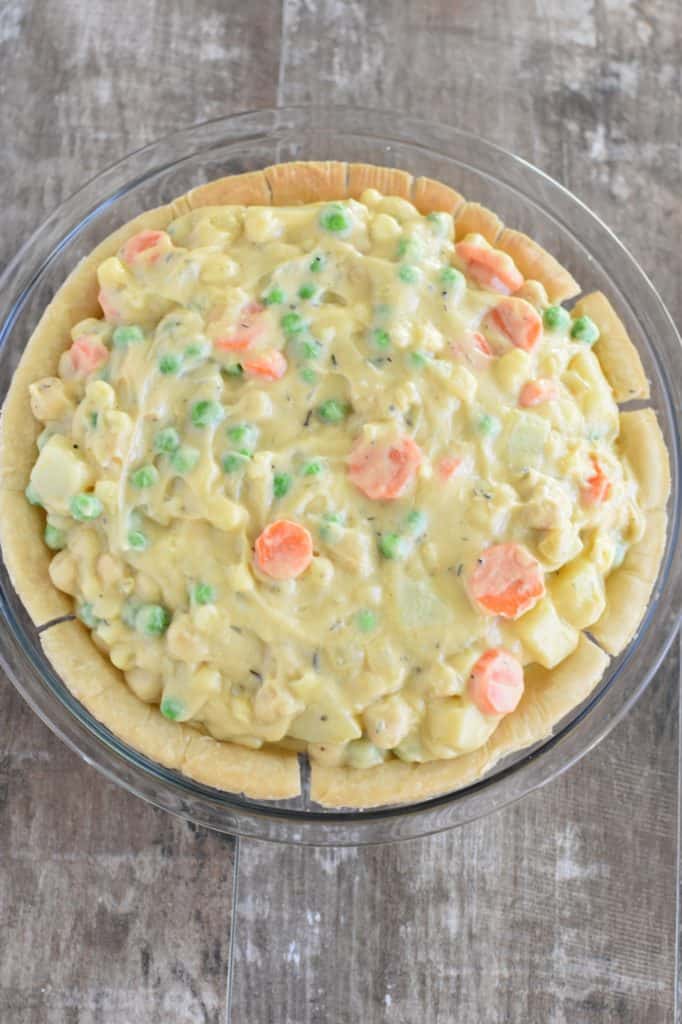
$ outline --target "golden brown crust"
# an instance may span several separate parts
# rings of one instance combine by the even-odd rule
[[[632,411],[620,412],[620,425],[619,446],[622,454],[627,460],[639,485],[639,504],[645,512],[662,509],[666,504],[670,491],[671,478],[668,454],[664,439],[654,411],[649,408]]]
[[[606,606],[601,618],[589,629],[593,636],[610,654],[617,655],[626,647],[638,630],[650,600],[665,548],[667,517],[664,509],[648,512],[644,536],[629,549],[622,566],[609,575],[606,581]]]
[[[455,219],[455,240],[459,241],[468,234],[475,233],[482,235],[489,243],[494,244],[504,228],[504,224],[496,214],[479,204],[472,202],[466,202],[460,209]]]
[[[275,165],[265,169],[264,174],[271,191],[273,205],[292,205],[329,200],[347,198],[347,166],[344,162],[328,161],[322,162],[300,161]]]
[[[453,189],[435,180],[425,177],[414,179],[412,191],[411,200],[420,213],[424,215],[433,212],[441,211],[455,215],[465,202],[464,197]]]
[[[227,205],[271,205],[271,193],[264,171],[255,171],[226,177],[198,186],[175,202],[186,203],[188,211],[208,206]]]
[[[550,300],[554,302],[562,302],[579,294],[581,288],[572,276],[558,261],[531,238],[516,230],[505,228],[495,243],[497,247],[508,254],[526,279],[540,282],[544,287]]]
[[[87,630],[77,620],[57,624],[41,633],[41,642],[47,657],[77,699],[107,728],[144,755],[205,785],[240,793],[255,799],[283,799],[297,796],[301,790],[296,754],[284,751],[252,750],[202,735],[189,725],[167,721],[156,706],[144,703],[129,690],[122,675],[94,645]]]
[[[348,172],[347,193],[348,197],[358,199],[366,189],[374,189],[387,196],[398,196],[409,200],[412,186],[412,176],[408,173],[399,169],[384,167],[361,163],[353,163],[348,165]]]
[[[596,324],[600,331],[600,336],[594,348],[604,373],[612,389],[617,402],[624,402],[633,399],[645,399],[650,397],[650,386],[643,367],[639,353],[629,337],[625,327],[608,300],[600,291],[585,296],[576,303],[572,311],[574,316],[589,316]]]
[[[477,779],[508,753],[531,745],[547,737],[555,725],[573,708],[583,701],[601,678],[609,660],[603,652],[583,634],[575,652],[550,672],[534,664],[527,672],[524,696],[515,712],[505,718],[484,747],[455,759],[415,764],[393,761],[365,770],[323,767],[313,762],[311,766],[311,796],[316,802],[328,807],[374,807],[389,803],[422,801],[462,787]]]
[[[14,588],[34,623],[40,625],[59,617],[73,612],[73,604],[70,598],[52,585],[49,575],[49,566],[53,553],[46,546],[43,540],[45,516],[41,508],[29,505],[22,491],[0,491],[0,539],[5,563]]]

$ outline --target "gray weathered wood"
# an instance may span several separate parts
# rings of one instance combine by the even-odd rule
[[[54,204],[112,160],[180,125],[259,105],[330,102],[392,107],[480,132],[530,160],[570,187],[610,224],[651,274],[674,315],[682,317],[682,290],[676,260],[682,221],[679,199],[682,110],[679,50],[682,8],[669,0],[560,0],[491,2],[331,0],[176,3],[93,0],[6,0],[0,7],[0,124],[3,140],[1,265]],[[304,851],[242,843],[237,901],[232,1020],[241,1024],[310,1024],[314,1022],[530,1024],[666,1024],[673,1020],[676,857],[678,658],[671,654],[642,703],[597,750],[563,778],[504,813],[450,835],[398,847],[359,851]],[[232,843],[168,818],[114,788],[62,747],[6,686],[0,688],[0,1020],[18,1024],[223,1021],[231,909]]]

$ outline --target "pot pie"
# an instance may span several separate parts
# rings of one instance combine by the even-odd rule
[[[45,653],[72,693],[105,726],[144,755],[203,783],[256,798],[284,799],[300,792],[298,754],[311,759],[311,797],[322,805],[364,807],[423,799],[471,783],[507,753],[537,742],[597,685],[609,661],[633,638],[648,603],[665,544],[669,468],[665,444],[651,408],[620,411],[618,403],[650,397],[639,355],[607,299],[596,292],[565,308],[580,288],[567,271],[533,241],[441,183],[393,169],[331,162],[285,164],[208,183],[120,228],[75,269],[41,318],[14,376],[2,415],[2,545],[13,583],[37,626]]]

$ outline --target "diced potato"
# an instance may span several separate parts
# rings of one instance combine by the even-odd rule
[[[579,637],[578,630],[564,621],[559,616],[551,598],[545,597],[530,611],[525,614],[510,627],[520,639],[525,649],[532,659],[546,668],[553,668],[566,658],[576,648]]]
[[[410,707],[406,700],[395,694],[380,700],[373,704],[364,712],[363,719],[369,739],[379,748],[388,750],[396,746],[403,740],[410,730],[412,716]]]
[[[538,553],[551,569],[557,568],[576,557],[581,551],[583,546],[578,529],[571,522],[561,527],[547,530],[537,546]]]
[[[71,442],[64,436],[56,434],[51,437],[40,452],[31,474],[31,484],[43,504],[51,511],[68,515],[70,498],[86,489],[93,481],[93,471],[74,449]]]
[[[388,214],[393,217],[401,223],[416,219],[419,215],[415,207],[408,201],[400,197],[395,196],[383,197],[378,205],[381,212]]]
[[[617,436],[619,427],[619,414],[611,389],[606,380],[596,355],[588,348],[574,355],[564,376],[564,382],[580,405],[586,420],[588,429],[599,432],[599,436],[612,438]]]
[[[447,698],[429,702],[422,727],[425,741],[430,752],[436,757],[446,757],[456,753],[462,753],[476,749],[485,743],[498,724],[499,718],[491,716],[484,716],[470,701],[464,702],[457,698]]]
[[[33,383],[29,387],[31,410],[36,419],[42,422],[46,422],[50,420],[61,420],[72,414],[74,410],[74,404],[65,392],[64,384],[62,380],[56,377],[47,377]]]
[[[408,734],[392,751],[400,760],[408,763],[423,762],[429,758],[420,737],[419,733],[416,729]]]
[[[163,690],[163,685],[162,678],[160,673],[154,673],[148,670],[136,667],[126,671],[126,680],[131,690],[142,700],[149,703],[157,702],[160,698]]]
[[[208,647],[203,637],[195,630],[194,625],[189,615],[185,614],[176,615],[166,634],[166,643],[170,654],[176,659],[190,663],[197,663],[206,659],[208,655]]]
[[[506,431],[506,448],[508,465],[512,470],[520,471],[526,468],[539,466],[542,461],[545,445],[551,429],[549,422],[534,414],[515,410],[508,416]]]
[[[76,594],[78,584],[77,581],[77,569],[75,561],[71,553],[66,550],[62,550],[55,555],[50,562],[49,571],[50,578],[55,586],[59,589],[72,595]]]
[[[519,348],[513,348],[497,360],[494,366],[495,377],[499,385],[510,395],[517,395],[525,381],[531,376],[531,361],[528,353]]]
[[[385,754],[375,744],[363,739],[359,739],[349,743],[345,751],[345,760],[347,764],[354,768],[361,769],[372,768],[384,762]]]
[[[374,242],[380,244],[395,241],[402,235],[402,228],[396,219],[387,213],[379,213],[371,220],[370,227],[370,236]]]
[[[616,555],[617,546],[615,537],[611,530],[598,530],[595,536],[590,549],[589,557],[602,577],[606,575],[611,569]]]
[[[309,705],[302,714],[293,720],[288,731],[289,736],[313,743],[339,743],[360,738],[362,731],[351,712],[342,706],[337,694],[330,692],[321,693],[320,700]]]
[[[244,228],[246,237],[249,241],[257,244],[274,240],[280,237],[283,231],[282,221],[266,208],[254,207],[245,211],[244,218]]]
[[[205,512],[207,520],[218,529],[225,531],[230,531],[235,529],[243,523],[246,517],[244,509],[229,499],[220,495],[210,495],[205,501]]]
[[[254,696],[253,703],[254,715],[258,720],[270,725],[279,719],[287,719],[287,723],[296,714],[302,710],[302,703],[294,697],[283,687],[276,684],[272,681],[265,681]]]
[[[563,567],[552,580],[550,590],[553,601],[560,615],[578,629],[586,628],[597,620],[605,609],[605,592],[602,578],[594,563],[586,557],[582,557]]]
[[[471,403],[475,397],[477,389],[477,379],[471,372],[464,367],[459,365],[453,365],[452,372],[446,381],[447,389],[463,402]]]

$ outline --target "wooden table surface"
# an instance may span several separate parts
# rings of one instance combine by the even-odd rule
[[[183,1024],[230,1021],[234,1024],[593,1024],[666,1024],[675,1018],[679,650],[676,644],[645,696],[608,739],[566,775],[504,812],[450,834],[392,847],[336,851],[278,847],[218,837],[144,805],[87,768],[40,723],[6,682],[0,687],[0,1020],[4,1024]],[[179,126],[258,106],[320,101],[394,108],[479,132],[530,160],[575,192],[612,227],[645,267],[678,321],[682,316],[679,266],[682,6],[678,0],[383,0],[248,0],[147,0],[3,0],[0,4],[1,262],[58,202],[97,171],[141,145]]]

